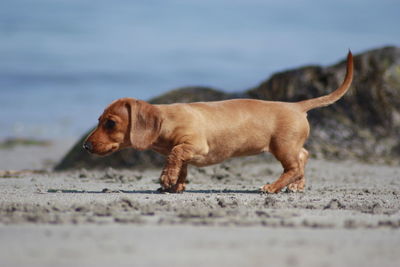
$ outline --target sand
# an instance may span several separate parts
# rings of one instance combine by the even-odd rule
[[[14,169],[46,169],[38,173],[3,174],[0,180],[0,266],[107,266],[111,265],[148,266],[378,266],[400,266],[400,167],[393,166],[371,165],[349,161],[330,161],[311,159],[307,168],[307,187],[305,193],[260,194],[257,189],[266,182],[272,182],[281,172],[280,164],[268,158],[249,157],[244,160],[233,160],[216,166],[190,169],[187,191],[181,194],[161,194],[156,191],[158,187],[157,180],[160,170],[135,171],[110,169],[103,171],[76,170],[65,172],[53,172],[46,168],[62,156],[61,149],[37,148],[34,154],[35,160],[24,160],[27,148],[22,147],[12,150],[0,150],[0,156],[15,164]],[[10,166],[1,161],[0,169],[6,170]]]

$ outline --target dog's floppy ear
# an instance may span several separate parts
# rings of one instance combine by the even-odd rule
[[[129,99],[126,104],[128,111],[130,123],[129,127],[130,129],[130,142],[133,148],[140,150],[144,150],[148,148],[154,143],[159,135],[160,130],[161,126],[161,115],[159,110],[154,106],[144,101],[133,99]]]

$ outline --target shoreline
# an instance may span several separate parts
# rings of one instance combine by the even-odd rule
[[[43,139],[38,140],[34,139],[16,138],[9,138],[2,140],[0,148],[0,158],[2,159],[0,162],[0,170],[11,170],[15,171],[26,170],[51,170],[54,166],[72,147],[76,143],[78,139],[68,138],[55,140],[55,139]]]

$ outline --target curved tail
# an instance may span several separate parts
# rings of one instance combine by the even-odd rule
[[[352,82],[353,76],[353,57],[351,51],[349,51],[347,58],[347,69],[345,78],[341,86],[330,94],[320,97],[302,101],[296,103],[300,105],[300,106],[302,110],[306,112],[312,109],[329,105],[337,101],[338,100],[346,93],[350,86]]]

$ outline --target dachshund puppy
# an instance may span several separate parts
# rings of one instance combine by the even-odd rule
[[[160,181],[163,190],[170,192],[184,192],[188,165],[203,166],[219,163],[229,158],[270,152],[280,161],[283,167],[283,173],[274,183],[264,185],[261,190],[268,193],[276,193],[285,187],[294,192],[304,190],[305,185],[304,170],[308,157],[308,151],[302,147],[309,135],[309,124],[307,118],[307,111],[332,104],[343,96],[351,85],[353,74],[353,58],[350,51],[347,58],[347,72],[343,83],[338,89],[327,95],[320,97],[293,103],[268,101],[249,99],[239,99],[210,102],[180,103],[165,105],[152,105],[146,102],[131,98],[122,98],[111,103],[100,117],[97,128],[90,134],[84,143],[83,147],[90,152],[99,155],[106,155],[124,148],[133,148],[139,150],[151,149],[166,156],[166,162],[161,174]]]

